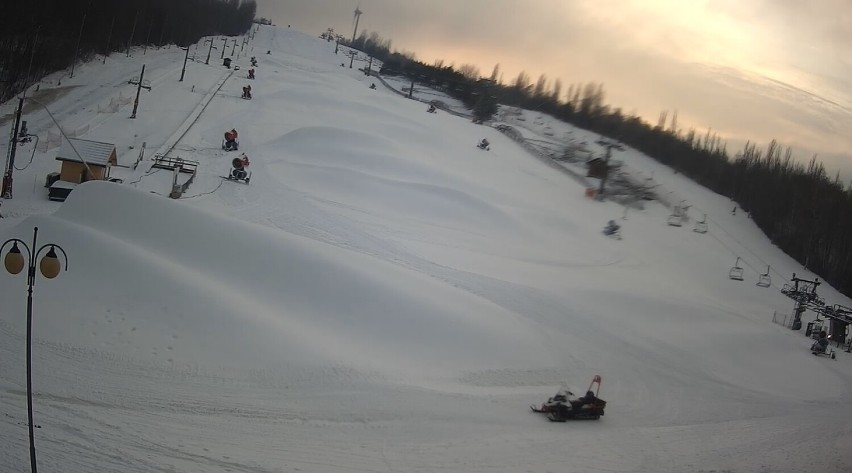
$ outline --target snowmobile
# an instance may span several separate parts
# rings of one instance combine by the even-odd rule
[[[604,415],[606,401],[599,398],[601,379],[600,375],[595,375],[583,397],[577,398],[572,391],[564,387],[540,406],[531,405],[530,408],[533,412],[546,414],[549,421],[556,422],[565,422],[569,420],[591,419],[596,420]],[[592,390],[594,385],[598,385],[596,389]]]
[[[836,359],[835,350],[828,345],[828,338],[824,336],[825,332],[820,332],[821,337],[812,344],[810,348],[812,354],[819,356],[826,356],[832,359]]]
[[[603,234],[609,237],[616,239],[621,240],[620,225],[616,224],[614,220],[610,220],[607,224],[602,231]]]
[[[232,166],[233,168],[228,176],[222,176],[224,179],[249,184],[251,176],[251,173],[246,169],[249,165],[248,157],[243,153],[241,156],[237,157],[232,160]]]

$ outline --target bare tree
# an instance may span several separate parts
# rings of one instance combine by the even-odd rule
[[[536,99],[540,99],[546,97],[547,85],[547,78],[545,74],[541,74],[535,85],[534,89],[533,94]]]
[[[480,76],[480,71],[478,67],[469,63],[465,63],[460,66],[457,70],[461,75],[467,79],[472,80],[477,80]]]
[[[521,71],[518,75],[513,86],[520,91],[527,91],[530,85],[530,80],[528,76],[525,71]]]
[[[554,82],[552,89],[551,97],[554,103],[558,103],[560,99],[560,96],[563,85],[561,79],[557,78]]]

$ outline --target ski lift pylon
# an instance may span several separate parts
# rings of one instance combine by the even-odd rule
[[[767,287],[771,286],[771,279],[769,275],[770,265],[768,265],[767,268],[766,273],[760,274],[759,277],[758,282],[755,284],[760,287]]]
[[[743,279],[743,268],[739,265],[741,257],[737,257],[735,265],[730,269],[729,274],[729,278],[733,280],[742,281]]]

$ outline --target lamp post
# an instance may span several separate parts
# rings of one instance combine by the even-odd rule
[[[31,374],[32,332],[32,297],[36,276],[36,259],[43,250],[48,249],[38,266],[43,276],[49,279],[55,278],[61,270],[61,264],[55,250],[57,249],[62,253],[65,260],[65,270],[67,270],[68,259],[64,249],[54,243],[46,243],[37,249],[37,241],[38,227],[34,227],[31,246],[27,245],[24,241],[16,238],[6,240],[0,247],[0,254],[9,243],[11,247],[5,256],[4,261],[5,268],[9,273],[14,275],[18,274],[23,270],[26,262],[28,291],[27,304],[27,335],[26,352],[27,399],[31,472],[37,473],[36,455],[34,441],[34,430],[32,406],[32,378]],[[27,259],[24,258],[19,245],[26,249]]]

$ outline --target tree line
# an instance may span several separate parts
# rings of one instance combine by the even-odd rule
[[[413,54],[390,51],[390,40],[382,40],[377,33],[362,32],[355,41],[339,40],[343,43],[383,61],[382,73],[404,76],[413,81],[442,91],[471,107],[477,120],[487,120],[496,112],[498,103],[543,112],[568,123],[620,141],[642,152],[719,194],[725,196],[745,210],[775,245],[848,296],[852,296],[852,187],[845,187],[837,174],[832,180],[816,156],[806,165],[793,160],[791,148],[783,149],[774,139],[763,151],[751,142],[730,157],[725,143],[711,129],[701,135],[692,129],[684,133],[678,129],[676,111],[669,120],[665,111],[655,125],[606,104],[603,83],[571,84],[566,90],[558,79],[551,82],[542,74],[535,83],[523,71],[510,83],[504,83],[498,64],[489,78],[481,78],[475,65],[447,66],[440,59],[429,65],[415,60]]]
[[[201,37],[219,34],[233,36],[245,33],[251,27],[256,11],[255,0],[31,0],[24,2],[9,2],[4,8],[4,16],[9,20],[0,31],[0,101],[5,101],[48,74],[67,68],[79,60],[90,60],[95,56],[128,49],[133,46],[160,46],[171,44],[185,46],[197,42]]]

